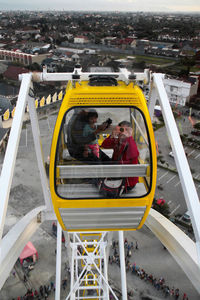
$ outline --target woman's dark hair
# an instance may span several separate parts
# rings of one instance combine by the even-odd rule
[[[122,121],[117,125],[120,126],[126,126],[132,128],[132,124],[130,122],[126,121]]]
[[[88,120],[93,117],[98,118],[98,113],[94,110],[92,110],[88,112],[87,118]]]

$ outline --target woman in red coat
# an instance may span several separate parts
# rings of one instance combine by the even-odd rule
[[[126,121],[121,121],[118,125],[114,130],[110,136],[104,140],[101,146],[103,148],[108,149],[112,149],[114,150],[112,158],[113,161],[118,161],[119,164],[138,164],[138,160],[139,152],[136,144],[132,136],[132,126],[130,122]],[[125,187],[127,191],[132,189],[138,182],[138,177],[127,177],[126,180]]]

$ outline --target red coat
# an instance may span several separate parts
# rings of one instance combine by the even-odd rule
[[[112,158],[113,161],[119,161],[119,163],[124,164],[138,164],[138,160],[139,152],[137,148],[137,146],[132,136],[131,137],[127,137],[122,143],[122,144],[119,143],[119,139],[109,137],[104,140],[101,146],[102,147],[106,149],[112,149],[114,150]],[[127,186],[131,187],[135,186],[136,183],[138,183],[138,177],[128,177],[126,180],[126,188]],[[123,151],[126,146],[128,150]]]

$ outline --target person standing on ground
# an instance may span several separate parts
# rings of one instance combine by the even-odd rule
[[[177,300],[179,297],[179,291],[178,287],[175,291],[175,299]]]
[[[40,293],[43,298],[44,293],[43,290],[43,286],[41,284],[40,289]]]
[[[37,298],[39,295],[37,290],[35,289],[34,293],[34,297]]]
[[[63,281],[62,286],[64,290],[66,289],[67,285],[67,279],[66,277]]]
[[[183,299],[184,300],[188,300],[187,294],[185,293],[184,292]]]
[[[136,240],[136,244],[135,249],[138,250],[139,249],[138,246],[138,242]]]

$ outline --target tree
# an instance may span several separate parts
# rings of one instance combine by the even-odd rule
[[[189,75],[191,67],[195,65],[195,59],[196,58],[192,57],[185,56],[185,57],[181,59],[181,63],[185,66],[186,66],[186,70],[185,71],[186,75]]]
[[[35,62],[29,66],[29,70],[32,71],[42,71],[42,67],[37,63]]]
[[[195,124],[194,127],[196,129],[200,130],[200,122],[199,122]]]
[[[169,206],[164,200],[164,203],[158,204],[158,199],[157,201],[154,197],[153,206],[153,208],[157,211],[163,215],[167,218],[171,217],[170,216],[170,213]]]

